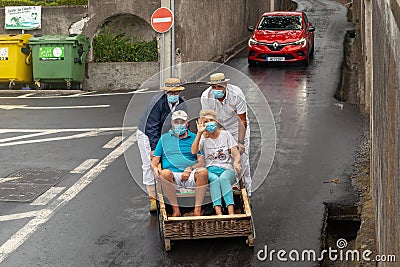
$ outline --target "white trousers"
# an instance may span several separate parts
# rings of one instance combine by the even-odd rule
[[[244,180],[245,186],[247,190],[249,196],[251,196],[252,184],[252,182],[250,170],[250,163],[249,159],[250,145],[249,141],[250,141],[248,136],[246,136],[244,142],[245,140],[245,145],[244,143],[245,148],[245,152],[241,155],[242,175]]]
[[[149,139],[142,131],[138,130],[137,131],[136,135],[138,147],[139,149],[142,162],[143,180],[143,184],[147,186],[148,185],[154,185],[154,176],[150,163],[151,163],[150,156],[151,149]]]

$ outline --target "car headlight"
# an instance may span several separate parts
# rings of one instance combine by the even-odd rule
[[[261,43],[257,41],[251,38],[250,38],[248,42],[248,46],[257,45]]]
[[[292,43],[295,45],[301,45],[302,49],[303,48],[306,46],[307,42],[305,38],[304,37],[299,40],[295,42]]]

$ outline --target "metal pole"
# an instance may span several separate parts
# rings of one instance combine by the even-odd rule
[[[174,31],[175,17],[174,4],[174,0],[171,0],[170,4],[172,13],[174,17],[174,21],[172,25],[171,32],[171,39],[172,37],[171,44],[171,77],[174,77],[174,73],[175,59],[175,35]]]
[[[165,54],[165,35],[166,34],[162,33],[162,42],[160,54],[161,59],[161,63],[160,78],[160,89],[163,85],[164,81],[164,67],[165,62],[164,58]]]

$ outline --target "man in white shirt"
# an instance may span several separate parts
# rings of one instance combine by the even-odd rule
[[[211,86],[202,93],[201,100],[202,109],[212,109],[216,111],[218,115],[218,121],[223,128],[231,133],[237,142],[239,151],[241,155],[241,163],[243,170],[242,174],[249,195],[251,195],[251,182],[249,158],[250,138],[250,127],[247,112],[247,106],[244,94],[240,88],[234,85],[226,83],[230,80],[226,79],[224,73],[215,73],[210,76],[210,82],[208,82]]]

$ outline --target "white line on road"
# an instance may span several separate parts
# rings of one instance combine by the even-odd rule
[[[98,108],[107,108],[111,106],[109,105],[91,105],[89,106],[60,106],[38,107],[33,107],[29,106],[21,107],[21,109],[36,110],[46,110],[63,109],[81,109]],[[1,109],[1,105],[0,107]]]
[[[122,136],[117,136],[115,137],[106,144],[102,147],[106,149],[111,149],[116,147],[122,140]]]
[[[17,213],[18,214],[4,215],[0,216],[0,222],[2,222],[6,221],[22,219],[36,216],[39,211],[29,211],[31,212]]]
[[[4,243],[0,247],[0,264],[6,258],[27,240],[41,225],[45,223],[53,216],[56,211],[64,206],[77,195],[87,186],[112,163],[136,142],[135,134],[133,134],[114,150],[107,155],[104,159],[91,169],[84,175],[72,186],[57,199],[49,205],[49,208],[38,211],[37,215],[32,219],[22,228]]]
[[[0,109],[9,110],[18,109],[37,110],[46,110],[65,109],[80,109],[99,108],[107,108],[111,106],[109,105],[98,105],[78,106],[41,106],[43,107],[37,106],[17,105],[0,105]]]
[[[66,188],[64,187],[52,187],[43,194],[33,201],[30,205],[35,206],[42,206],[47,204],[48,203],[61,192]]]
[[[103,131],[93,131],[91,132],[87,132],[73,135],[67,136],[57,137],[41,139],[28,140],[22,141],[13,142],[5,143],[1,143],[0,146],[1,147],[13,146],[18,145],[28,144],[39,143],[55,141],[68,140],[81,138],[86,137],[90,137],[97,136]]]
[[[89,169],[95,164],[98,162],[98,159],[89,159],[85,161],[73,170],[69,172],[71,173],[75,173],[75,174],[87,172],[86,171]]]
[[[65,136],[60,136],[49,138],[40,139],[28,140],[12,142],[4,143],[0,143],[0,147],[5,147],[19,145],[28,144],[39,143],[57,141],[65,140],[69,140],[87,137],[94,137],[107,132],[107,130],[103,130],[95,129],[95,130],[77,134]]]
[[[0,183],[5,183],[11,181],[13,181],[21,178],[23,177],[9,177],[5,178],[0,178]]]
[[[64,132],[79,132],[100,131],[123,131],[121,130],[128,131],[133,131],[137,129],[137,127],[111,127],[107,128],[80,128],[60,129],[0,129],[0,133],[31,133],[47,131]]]
[[[30,138],[39,136],[52,134],[57,132],[58,131],[51,130],[49,131],[44,131],[37,133],[29,134],[20,136],[12,137],[8,138],[0,139],[0,143],[8,142],[17,140]]]
[[[32,95],[35,95],[37,93],[29,93],[25,94],[22,95],[16,97],[18,98],[24,98],[28,97]]]

